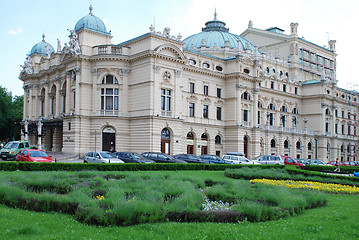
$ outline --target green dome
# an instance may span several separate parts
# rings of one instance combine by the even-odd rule
[[[184,39],[185,48],[189,49],[194,47],[199,49],[204,43],[207,48],[215,47],[224,48],[227,41],[230,48],[238,48],[238,44],[240,44],[239,48],[240,46],[244,50],[246,50],[246,46],[249,46],[250,50],[254,51],[255,48],[253,44],[246,39],[238,35],[229,32],[229,29],[225,27],[226,23],[223,22],[216,19],[216,12],[214,20],[206,22],[206,27],[202,28],[202,32],[192,35]]]
[[[49,53],[50,55],[54,52],[54,48],[50,44],[45,41],[45,36],[43,33],[43,40],[33,46],[30,52],[30,56],[35,55],[33,54],[38,54],[43,56],[47,56],[47,49],[49,49]]]
[[[91,5],[90,6],[90,11],[89,15],[85,16],[78,21],[75,26],[74,30],[77,32],[83,29],[84,29],[98,33],[109,35],[110,35],[109,31],[108,33],[106,27],[102,20],[94,15],[93,15],[92,11],[93,9]]]

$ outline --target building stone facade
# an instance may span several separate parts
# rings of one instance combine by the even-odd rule
[[[280,28],[272,28],[264,30],[254,28],[251,20],[246,31],[239,35],[230,33],[224,22],[217,20],[216,13],[214,20],[208,21],[202,31],[183,40],[181,35],[172,36],[169,28],[157,32],[152,25],[149,32],[120,44],[112,44],[110,34],[101,20],[94,15],[90,6],[90,14],[79,20],[74,30],[69,30],[69,42],[63,47],[58,39],[57,51],[44,39],[35,45],[26,59],[19,77],[24,84],[23,138],[49,151],[70,153],[81,156],[94,149],[109,150],[112,146],[118,151],[142,152],[147,151],[162,151],[170,154],[191,153],[198,155],[205,153],[221,155],[228,151],[244,152],[249,159],[264,154],[285,154],[297,158],[316,158],[327,162],[338,157],[342,160],[357,160],[358,92],[342,89],[337,86],[335,41],[331,40],[327,49],[298,37],[298,23],[292,23],[289,36]]]

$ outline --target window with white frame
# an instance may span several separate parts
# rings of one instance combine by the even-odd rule
[[[101,88],[101,110],[104,111],[118,111],[119,109],[119,90],[116,88]]]
[[[164,111],[170,112],[171,110],[171,90],[165,89],[161,89],[161,110]]]

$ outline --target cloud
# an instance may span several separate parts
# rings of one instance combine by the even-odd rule
[[[14,30],[15,29],[10,29],[8,32],[8,34],[12,35],[16,35],[22,33],[23,31],[24,30],[20,27],[18,27],[18,28]]]

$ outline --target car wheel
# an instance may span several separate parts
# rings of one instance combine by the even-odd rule
[[[88,163],[85,159],[84,162],[84,163]]]

